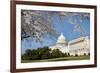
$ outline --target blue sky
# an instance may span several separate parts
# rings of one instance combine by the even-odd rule
[[[23,40],[21,41],[21,45],[22,53],[24,53],[26,49],[37,49],[38,47],[51,46],[56,44],[57,39],[60,35],[60,32],[61,34],[62,32],[65,37],[67,41],[73,40],[74,39],[80,37],[80,32],[79,31],[73,32],[74,26],[73,24],[69,22],[69,19],[73,18],[70,16],[65,17],[64,21],[62,24],[60,18],[58,14],[55,14],[53,17],[53,24],[56,30],[59,34],[58,37],[52,36],[51,37],[55,39],[51,39],[48,34],[45,38],[43,38],[44,43],[43,41],[43,44],[38,43],[40,42],[35,42],[34,38],[29,38],[29,40]],[[90,36],[90,19],[86,19],[85,17],[82,21],[83,22],[80,22],[81,20],[80,21],[81,17],[77,15],[78,16],[74,16],[74,17],[77,21],[79,25],[80,25],[84,32],[86,32],[86,35]],[[84,14],[85,16],[85,13]]]

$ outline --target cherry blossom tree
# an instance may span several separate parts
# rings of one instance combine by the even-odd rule
[[[89,13],[82,13],[72,12],[74,13],[70,12],[64,12],[48,11],[43,11],[27,10],[22,10],[21,13],[21,39],[23,40],[29,38],[29,37],[34,38],[35,38],[38,43],[38,41],[40,42],[43,40],[40,40],[48,35],[51,36],[51,35],[54,36],[58,36],[59,33],[57,32],[54,26],[53,20],[55,19],[53,17],[56,13],[59,17],[62,25],[63,24],[67,24],[63,22],[66,21],[66,17],[70,17],[68,21],[74,26],[73,32],[77,32],[77,31],[81,32],[82,37],[84,35],[86,35],[86,33],[81,26],[80,23],[82,23],[84,19],[88,19],[89,21]],[[79,16],[80,18],[80,22],[79,24],[76,18],[74,17]]]

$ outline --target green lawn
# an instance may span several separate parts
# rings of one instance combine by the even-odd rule
[[[58,61],[63,61],[76,60],[86,60],[90,59],[90,56],[79,56],[75,57],[73,56],[69,56],[71,57],[67,57],[55,58],[50,59],[38,60],[24,60],[20,61],[23,63],[36,62],[45,62]]]

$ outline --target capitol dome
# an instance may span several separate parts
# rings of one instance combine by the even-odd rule
[[[61,34],[58,38],[57,43],[60,44],[67,44],[66,39],[63,34],[62,32]]]

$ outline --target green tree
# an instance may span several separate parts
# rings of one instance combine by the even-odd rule
[[[22,60],[37,60],[48,59],[53,58],[66,57],[70,55],[66,53],[63,53],[58,49],[51,50],[50,48],[45,46],[45,47],[40,48],[31,50],[29,49],[25,51],[25,52],[22,56]]]
[[[32,60],[32,51],[29,49],[24,52],[26,53],[22,55],[22,59],[25,60]]]
[[[50,57],[50,53],[51,49],[50,51],[49,47],[45,47],[41,48],[38,48],[39,55],[40,59],[49,59]]]
[[[55,49],[51,51],[53,52],[51,54],[53,58],[56,58],[64,56],[63,55],[63,54],[59,49]]]
[[[38,50],[34,50],[33,48],[32,53],[32,60],[38,60],[39,59],[39,55]]]

